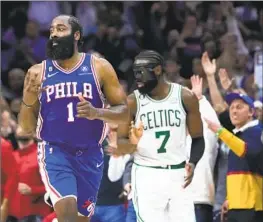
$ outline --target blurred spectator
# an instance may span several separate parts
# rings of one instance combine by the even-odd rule
[[[10,108],[7,102],[3,97],[4,96],[0,96],[0,105],[3,112],[5,110],[10,111]]]
[[[261,167],[262,163],[259,154],[263,152],[263,145],[260,139],[262,130],[259,126],[257,121],[253,120],[253,115],[254,109],[253,100],[246,95],[235,93],[231,93],[226,96],[226,100],[230,107],[229,111],[231,121],[235,128],[232,133],[226,129],[221,127],[219,124],[209,120],[206,120],[208,124],[209,129],[218,134],[218,136],[230,149],[228,161],[227,190],[226,200],[222,209],[223,214],[227,213],[228,221],[234,221],[245,222],[249,221],[256,222],[262,221],[263,217],[263,201],[262,197],[263,187],[262,182],[263,172]]]
[[[223,143],[218,142],[220,143],[219,147],[217,159],[215,167],[215,201],[213,211],[213,221],[216,222],[221,222],[221,210],[222,206],[225,201],[226,193],[226,178],[228,166],[228,158],[229,148]]]
[[[217,137],[208,127],[204,119],[214,120],[212,121],[219,123],[218,118],[214,110],[211,105],[202,93],[203,88],[202,85],[202,79],[197,75],[191,77],[192,92],[196,95],[199,101],[199,107],[202,119],[205,143],[205,151],[202,157],[197,165],[195,169],[195,174],[189,188],[193,197],[195,208],[196,222],[211,222],[213,218],[213,208],[215,196],[214,169],[218,151]],[[191,146],[192,140],[188,134],[187,139],[188,157],[190,157]]]
[[[121,222],[125,221],[125,216],[124,199],[119,197],[122,191],[122,181],[121,179],[122,175],[114,173],[115,172],[111,173],[110,168],[110,156],[104,154],[104,164],[103,175],[99,191],[98,193],[97,202],[94,214],[91,219],[91,222],[109,222],[107,221]],[[110,146],[116,146],[117,132],[111,130],[108,138],[104,140],[103,145],[104,149]]]
[[[36,63],[39,63],[46,58],[46,52],[45,54],[46,48],[47,38],[41,35],[39,31],[39,24],[35,21],[31,20],[27,22],[26,27],[26,34],[24,38],[22,39],[20,47],[25,57],[30,63],[32,65]]]
[[[235,10],[236,14],[240,20],[245,22],[256,21],[258,18],[258,14],[257,9],[250,3],[252,2],[244,2],[244,5],[238,7],[237,6]]]
[[[196,57],[200,57],[201,53],[201,36],[203,31],[201,26],[199,26],[197,21],[196,16],[189,14],[186,18],[179,40],[177,44],[178,50],[178,59],[179,57],[181,64],[182,62],[182,75],[187,78],[191,77],[192,67],[192,60]]]
[[[10,107],[11,111],[17,120],[18,116],[18,112],[19,113],[22,100],[21,98],[15,98],[17,99],[13,99],[10,104]]]
[[[185,79],[183,79],[180,75],[180,68],[181,68],[179,64],[175,61],[171,59],[167,59],[169,60],[166,60],[165,65],[165,72],[167,76],[167,79],[172,82],[180,84],[184,84]]]
[[[16,161],[13,155],[13,148],[11,144],[7,141],[1,137],[1,202],[1,211],[0,220],[4,222],[12,209],[12,205],[11,207],[12,202],[11,201],[18,187],[18,169]]]
[[[18,134],[16,138],[18,142],[19,149],[14,154],[16,161],[18,165],[19,172],[19,179],[18,188],[15,193],[11,201],[10,206],[9,217],[8,221],[13,222],[21,220],[24,222],[30,222],[32,221],[37,222],[41,222],[43,217],[51,212],[51,208],[45,204],[44,200],[45,188],[40,176],[37,157],[37,146],[33,139],[31,138],[22,137],[18,136],[20,128],[18,128],[16,133]]]
[[[125,222],[136,222],[137,220],[136,214],[133,203],[132,199],[132,195],[131,190],[132,189],[131,184],[131,174],[133,162],[133,158],[132,155],[126,165],[125,170],[123,174],[123,181],[124,195],[126,196],[128,200],[128,204],[126,218]]]
[[[62,13],[59,6],[60,2],[42,1],[30,1],[29,5],[28,14],[28,19],[31,20],[36,21],[40,26],[40,31],[46,32],[49,30],[52,19]]]
[[[13,68],[15,69],[10,70],[8,74],[8,80],[10,88],[13,93],[12,98],[9,99],[11,99],[18,98],[16,97],[21,97],[22,95],[24,80],[25,76],[25,72],[21,69],[17,68]]]
[[[255,111],[255,115],[258,120],[260,121],[261,125],[263,125],[263,105],[261,101],[258,100],[254,102]]]
[[[1,49],[1,55],[2,53],[1,60],[1,70],[3,71],[7,71],[13,60],[16,52],[16,48],[15,47],[17,43],[17,37],[16,37],[14,32],[14,28],[11,27],[4,32],[2,32],[2,37],[1,42],[2,40],[2,45],[6,45],[5,49]]]
[[[1,114],[1,136],[6,139],[10,141],[15,149],[17,148],[17,143],[15,137],[15,133],[17,126],[16,120],[15,122],[13,118],[12,120],[11,113],[9,111],[5,110],[3,110]]]
[[[215,58],[217,54],[217,47],[216,43],[213,38],[211,38],[207,40],[204,43],[204,52],[205,50],[208,54],[210,58]]]
[[[226,24],[223,19],[223,14],[222,9],[220,6],[220,2],[214,2],[210,5],[208,13],[208,17],[206,25],[206,29],[211,32],[214,36],[218,36],[219,37],[227,31],[227,27]]]
[[[217,61],[217,67],[220,68],[224,68],[228,70],[231,76],[232,76],[233,70],[235,66],[235,62],[237,61],[237,48],[238,50],[237,41],[237,36],[234,34],[228,33],[221,37],[220,42],[220,49],[222,53],[221,54]]]
[[[93,2],[83,1],[79,1],[81,2],[78,2],[76,10],[76,16],[79,20],[83,27],[83,36],[86,36],[96,31],[97,15],[97,11],[95,6]]]

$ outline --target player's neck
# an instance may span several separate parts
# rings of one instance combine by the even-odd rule
[[[152,90],[152,92],[148,95],[154,99],[159,100],[166,98],[169,93],[170,89],[170,83],[169,83],[163,78],[161,78],[158,84],[154,90]]]
[[[79,61],[81,59],[82,53],[81,53],[77,51],[76,51],[71,58],[64,60],[57,60],[58,65],[64,69],[72,69]]]

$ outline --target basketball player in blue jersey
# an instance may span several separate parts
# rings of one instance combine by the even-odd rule
[[[53,20],[50,29],[50,37],[47,47],[47,53],[48,59],[39,64],[33,66],[29,69],[24,82],[23,102],[19,116],[19,123],[23,130],[23,135],[33,135],[36,129],[37,136],[40,141],[38,148],[38,158],[41,176],[47,192],[46,196],[53,206],[59,222],[88,222],[94,211],[103,168],[103,155],[101,144],[105,137],[106,131],[105,122],[120,123],[125,123],[129,117],[126,101],[126,96],[111,65],[104,59],[87,54],[78,52],[78,47],[82,40],[82,27],[74,16],[60,15]],[[104,95],[111,108],[106,109],[104,103]]]

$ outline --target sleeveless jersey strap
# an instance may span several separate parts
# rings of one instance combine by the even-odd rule
[[[186,111],[185,107],[183,103],[182,93],[183,87],[182,86],[178,84],[177,88],[179,89],[177,89],[178,95],[179,103],[181,107],[181,108],[185,115],[186,115]]]
[[[44,73],[44,79],[48,78],[48,74],[51,73],[56,72],[56,69],[53,64],[51,60],[49,59],[43,61],[45,67],[44,70],[45,70]]]
[[[137,108],[134,122],[135,122],[136,125],[137,119],[139,117],[140,107],[140,98],[139,98],[141,94],[140,94],[138,90],[135,90],[134,93],[136,101]]]

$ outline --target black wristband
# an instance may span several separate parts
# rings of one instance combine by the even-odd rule
[[[192,138],[192,143],[191,147],[190,158],[189,162],[192,163],[196,165],[202,157],[204,152],[205,146],[205,142],[203,136],[202,137]]]
[[[28,108],[32,108],[34,104],[32,105],[27,105],[22,99],[22,104],[26,106]]]

